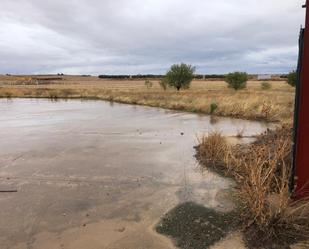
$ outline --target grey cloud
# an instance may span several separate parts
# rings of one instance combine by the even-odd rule
[[[55,73],[59,72],[79,74],[122,73],[164,73],[172,63],[185,62],[194,64],[200,73],[223,73],[236,70],[244,70],[254,73],[276,73],[287,72],[295,67],[297,58],[297,43],[299,28],[304,20],[303,0],[216,0],[76,0],[2,0],[0,11],[0,73]]]

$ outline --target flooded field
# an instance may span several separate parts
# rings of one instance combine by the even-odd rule
[[[0,99],[0,190],[17,190],[17,193],[0,193],[0,249],[99,249],[174,248],[171,240],[156,233],[153,228],[163,215],[179,203],[191,201],[218,210],[230,210],[233,204],[223,196],[234,183],[208,171],[202,172],[194,158],[194,147],[197,143],[197,136],[215,130],[220,131],[235,141],[234,137],[241,129],[245,137],[258,134],[268,127],[262,123],[226,118],[213,118],[206,116],[147,107],[118,104],[100,101],[86,101],[74,100],[53,102],[46,99]],[[242,142],[250,141],[250,138],[245,138]]]

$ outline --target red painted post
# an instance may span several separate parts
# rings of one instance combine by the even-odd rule
[[[306,7],[307,5],[306,14],[306,20],[303,38],[302,47],[300,57],[300,83],[298,93],[298,98],[296,107],[296,135],[295,156],[295,181],[296,187],[294,191],[294,195],[297,199],[301,199],[305,197],[309,197],[309,0],[307,0]]]

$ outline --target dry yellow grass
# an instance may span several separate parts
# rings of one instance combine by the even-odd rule
[[[225,116],[229,116],[248,119],[261,119],[269,121],[279,121],[291,120],[293,115],[294,95],[294,89],[283,81],[276,81],[270,82],[273,87],[269,90],[261,90],[261,82],[255,81],[248,82],[248,86],[246,90],[237,91],[227,88],[226,82],[220,81],[203,81],[199,80],[193,81],[190,89],[178,92],[173,89],[164,90],[160,88],[158,80],[153,80],[153,87],[149,89],[145,86],[145,80],[104,80],[93,77],[64,77],[64,80],[51,82],[54,84],[36,85],[15,85],[17,81],[15,77],[0,77],[0,97],[43,97],[76,98],[91,98],[107,100],[125,103],[153,106],[172,109],[210,114],[210,104],[216,103],[218,107],[215,111],[214,115]]]
[[[244,225],[245,238],[250,248],[288,248],[287,246],[297,242],[302,241],[309,247],[309,230],[309,202],[306,200],[296,202],[290,199],[289,186],[290,173],[292,162],[292,129],[288,127],[283,127],[259,136],[256,142],[248,146],[232,146],[228,144],[225,138],[216,132],[210,134],[201,138],[200,143],[197,149],[197,158],[201,161],[204,166],[212,168],[222,173],[232,176],[238,184],[237,192],[240,202],[240,207],[239,217]],[[272,243],[278,247],[271,247]]]

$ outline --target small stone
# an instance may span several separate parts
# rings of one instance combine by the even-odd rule
[[[200,223],[200,219],[198,219],[200,218],[196,219],[195,218],[194,223]]]
[[[125,227],[123,227],[117,230],[119,231],[117,232],[121,232],[121,233],[125,231]]]
[[[179,133],[183,136],[184,134],[184,132]]]

